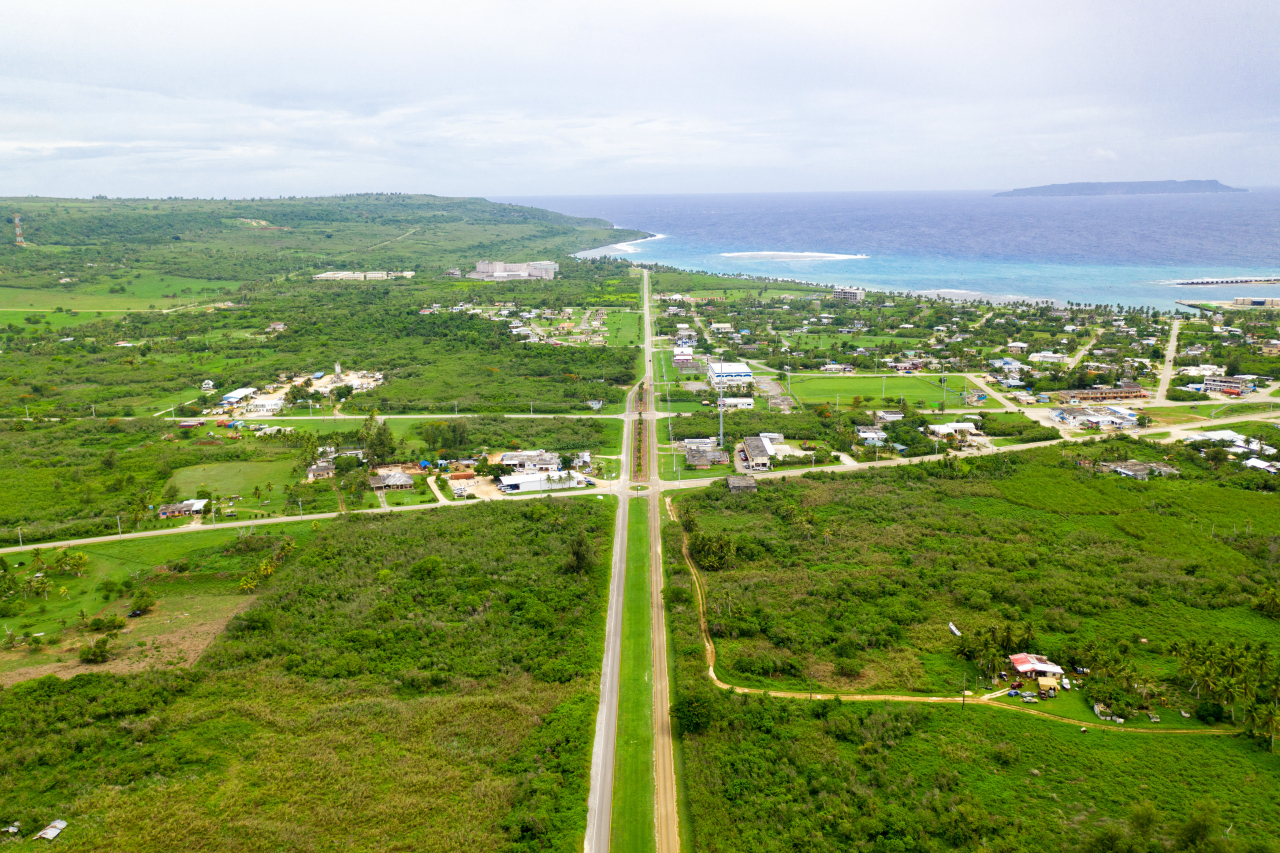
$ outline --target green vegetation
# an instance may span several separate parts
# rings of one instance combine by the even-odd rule
[[[422,422],[416,427],[428,449],[443,452],[449,458],[461,458],[484,446],[493,450],[530,449],[538,448],[562,452],[587,450],[613,455],[622,453],[622,421],[615,418],[517,418],[488,415],[475,417]]]
[[[678,499],[694,558],[706,569],[711,623],[722,677],[742,684],[806,689],[810,674],[825,687],[868,692],[951,693],[966,669],[946,625],[953,621],[968,636],[989,625],[1032,623],[1036,649],[1087,667],[1089,641],[1126,645],[1138,672],[1162,680],[1176,669],[1167,644],[1231,635],[1280,641],[1280,625],[1249,609],[1256,594],[1277,579],[1274,562],[1254,556],[1258,538],[1276,534],[1274,518],[1256,503],[1274,498],[1254,492],[1255,476],[1226,465],[1217,470],[1190,449],[1174,455],[1183,477],[1138,483],[1076,467],[1076,459],[1159,458],[1168,450],[1128,440],[1081,445],[1070,458],[1053,449],[843,475],[814,473],[795,480],[762,482],[757,495],[730,495],[721,485]],[[1241,518],[1253,518],[1248,535],[1238,524]]]
[[[18,527],[25,542],[92,536],[117,532],[117,515],[122,526],[141,530],[176,523],[157,521],[150,507],[171,500],[196,498],[198,490],[248,496],[255,486],[272,479],[281,496],[297,476],[288,476],[298,456],[280,441],[251,438],[235,441],[180,437],[182,430],[173,430],[174,440],[163,440],[173,425],[150,420],[84,419],[62,423],[12,421],[0,442],[0,469],[9,487],[0,493],[0,542],[18,544]],[[298,497],[310,500],[313,496],[300,491]],[[202,470],[217,473],[217,477],[197,473]]]
[[[626,575],[622,619],[622,650],[614,780],[611,848],[623,853],[645,853],[656,850],[654,827],[654,745],[651,643],[650,638],[648,498],[632,499],[628,515]]]
[[[284,542],[306,541],[312,535],[309,526],[288,524],[271,527],[271,536],[245,536],[246,531],[212,531],[144,539],[108,542],[60,550],[34,548],[5,556],[0,578],[0,613],[10,628],[0,655],[0,670],[11,678],[32,677],[26,672],[65,671],[64,665],[98,635],[127,627],[127,646],[111,638],[112,654],[125,667],[140,667],[153,663],[192,663],[229,617],[245,604],[243,583],[247,577],[256,587],[263,558],[281,548]],[[131,610],[147,610],[144,616],[133,621],[124,618]]]
[[[581,846],[614,508],[612,501],[551,500],[419,514],[357,517],[331,525],[298,525],[308,532],[268,579],[256,604],[237,618],[192,671],[158,669],[124,677],[99,673],[31,681],[0,693],[0,741],[6,775],[0,810],[26,828],[62,817],[72,825],[58,842],[75,850],[281,849],[304,837],[340,838],[359,849],[424,848],[448,838],[450,848],[570,851]],[[352,824],[352,808],[379,820]],[[108,641],[110,655],[125,641]]]
[[[1277,565],[1268,548],[1280,533],[1247,472],[1186,450],[1173,453],[1181,478],[1137,482],[1076,465],[1103,459],[1158,459],[1170,449],[1120,439],[1075,446],[1065,458],[1059,448],[843,474],[758,481],[759,493],[730,495],[721,484],[676,498],[680,521],[664,525],[664,551],[677,554],[685,535],[701,576],[720,680],[778,690],[958,696],[963,681],[976,690],[1009,650],[1043,652],[1059,663],[1093,668],[1081,688],[1035,707],[1064,721],[985,706],[790,700],[722,693],[707,681],[692,578],[681,561],[673,561],[666,595],[675,664],[674,704],[696,849],[908,850],[963,849],[1138,850],[1269,849],[1280,812],[1256,783],[1280,770],[1269,736],[1280,731],[1273,696],[1278,661],[1264,649],[1280,641]],[[1164,715],[1164,723],[1137,722],[1138,729],[1197,728],[1208,736],[1099,730],[1087,701],[1108,701],[1129,712],[1144,706]],[[1213,737],[1214,726],[1254,737]],[[1229,526],[1243,516],[1254,520],[1248,529]],[[963,630],[959,641],[946,628],[951,620]],[[1231,823],[1234,847],[1220,839]]]

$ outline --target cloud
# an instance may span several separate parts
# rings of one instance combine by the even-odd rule
[[[389,190],[485,194],[991,188],[1065,181],[1211,177],[1252,186],[1280,182],[1275,130],[1280,113],[1280,60],[1264,42],[1280,21],[1280,9],[1261,4],[988,3],[653,2],[641,8],[565,2],[368,2],[359,10],[333,2],[109,4],[49,0],[8,21],[0,40],[0,194],[253,195]]]

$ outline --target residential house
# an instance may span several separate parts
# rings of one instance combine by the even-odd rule
[[[333,460],[320,460],[307,468],[306,473],[308,482],[313,482],[316,480],[330,478],[336,476],[336,468]]]
[[[400,471],[392,471],[383,474],[375,475],[369,478],[370,487],[375,491],[392,490],[405,490],[412,489],[414,485],[413,477]]]
[[[208,503],[208,499],[196,499],[172,504],[165,504],[158,507],[158,517],[162,519],[181,517],[186,517],[197,514],[202,514]]]

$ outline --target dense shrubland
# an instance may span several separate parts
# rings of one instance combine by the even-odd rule
[[[666,593],[675,669],[672,712],[680,732],[693,844],[698,850],[1060,850],[1064,851],[1265,850],[1278,839],[1276,801],[1256,783],[1280,770],[1269,749],[1276,661],[1258,642],[1280,639],[1266,612],[1275,572],[1276,517],[1231,481],[1245,473],[1213,469],[1191,451],[1176,459],[1185,479],[1140,483],[1079,468],[1057,449],[841,475],[818,473],[795,479],[758,481],[759,493],[732,495],[719,486],[676,498],[677,520],[663,525]],[[680,551],[686,537],[708,593],[707,623],[717,648],[716,673],[721,680],[761,687],[957,695],[965,672],[970,686],[1012,650],[1044,651],[1062,663],[1093,668],[1085,684],[1123,709],[1171,704],[1230,721],[1231,707],[1216,704],[1232,691],[1254,690],[1252,703],[1237,699],[1238,738],[1113,734],[996,708],[790,700],[719,692],[708,681],[691,578]],[[1106,442],[1078,448],[1081,455],[1153,458],[1158,451],[1135,442]],[[1248,514],[1254,527],[1232,533],[1226,518]],[[945,627],[951,619],[964,629],[959,641]],[[1215,677],[1227,694],[1208,694]]]
[[[733,495],[719,485],[677,500],[693,558],[708,572],[710,629],[718,642],[723,669],[759,676],[765,659],[776,683],[804,684],[795,673],[815,674],[820,682],[890,690],[948,691],[961,672],[947,622],[954,621],[967,634],[992,624],[1033,622],[1039,650],[1066,656],[1086,639],[1126,639],[1135,631],[1154,632],[1163,640],[1213,636],[1224,618],[1280,640],[1280,631],[1250,606],[1280,574],[1273,552],[1256,544],[1276,535],[1272,522],[1248,491],[1229,487],[1252,474],[1212,468],[1190,449],[1174,460],[1185,471],[1179,480],[1137,482],[1080,468],[1058,449],[884,469],[854,475],[814,473],[796,479],[760,481],[758,494]],[[1085,457],[1142,457],[1160,452],[1134,442],[1101,442],[1071,451]],[[1140,667],[1171,668],[1151,645],[1142,646]],[[1183,614],[1175,624],[1163,623],[1158,614],[1169,605]],[[1247,532],[1236,520],[1254,519]]]
[[[292,550],[280,536],[251,537],[174,562],[166,571],[188,573],[255,571],[265,556],[284,555],[253,606],[235,619],[194,670],[119,676],[91,672],[66,681],[51,677],[0,692],[0,754],[5,782],[0,811],[26,828],[64,817],[73,825],[60,841],[80,850],[120,847],[164,850],[234,842],[238,850],[278,849],[300,835],[349,833],[350,809],[331,810],[330,802],[375,801],[388,822],[362,843],[378,849],[430,846],[447,834],[456,846],[485,849],[569,851],[581,847],[602,640],[613,503],[555,499],[390,517],[359,517],[312,529]],[[254,798],[253,815],[239,814],[223,800],[233,789]],[[282,772],[294,783],[275,783]]]

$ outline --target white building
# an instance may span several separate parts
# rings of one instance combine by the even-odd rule
[[[675,346],[673,353],[672,360],[674,365],[688,364],[692,364],[694,359],[694,351],[692,347],[684,346]]]
[[[842,287],[838,286],[834,288],[834,296],[836,299],[858,303],[864,301],[866,294],[866,290],[862,288]]]
[[[252,387],[245,387],[234,390],[222,396],[222,402],[237,406],[257,393],[257,389]]]
[[[712,362],[708,368],[708,382],[716,389],[738,386],[744,386],[754,381],[753,371],[745,364],[733,362]]]
[[[1045,351],[1030,354],[1027,361],[1033,362],[1057,364],[1065,363],[1069,360],[1066,355]]]
[[[567,471],[560,473],[531,473],[507,475],[500,478],[500,484],[503,491],[508,492],[533,493],[559,490],[584,486],[586,482],[585,476],[576,471]]]
[[[549,280],[553,279],[558,271],[558,263],[547,261],[520,263],[509,263],[490,261],[481,261],[477,263],[475,272],[467,274],[468,278],[493,281],[540,279]]]
[[[354,271],[332,271],[312,276],[313,280],[322,281],[349,280],[384,280],[398,278],[411,278],[415,276],[415,271],[395,271],[391,272],[381,271],[364,272]]]
[[[754,399],[750,397],[724,397],[717,401],[719,408],[730,410],[746,410],[754,408]]]

